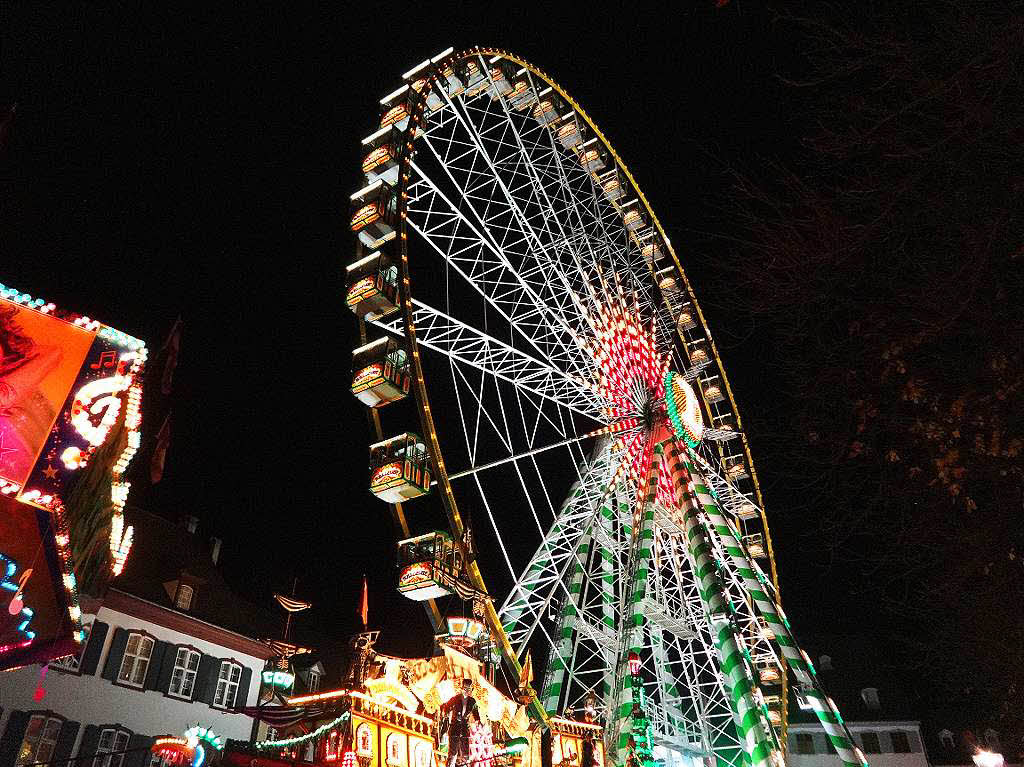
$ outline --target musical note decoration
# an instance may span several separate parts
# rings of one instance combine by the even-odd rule
[[[25,639],[21,640],[29,642],[35,639],[36,633],[28,627],[34,615],[32,608],[24,605],[23,594],[24,587],[32,574],[32,569],[27,569],[15,580],[19,568],[16,562],[0,551],[0,594],[7,592],[13,592],[8,605],[8,614],[15,617],[15,622],[18,623],[16,630]]]

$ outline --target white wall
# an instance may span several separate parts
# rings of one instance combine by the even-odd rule
[[[882,753],[874,754],[864,754],[871,767],[930,767],[924,751],[918,722],[846,722],[852,732],[857,746],[862,747],[860,732],[871,731],[878,733]],[[787,752],[786,759],[788,767],[836,767],[841,764],[838,755],[827,752],[828,746],[824,732],[818,724],[789,724],[788,733],[789,746]],[[888,732],[899,730],[907,732],[911,753],[893,753]],[[797,733],[811,734],[814,738],[815,754],[797,754],[795,742]]]
[[[31,666],[7,673],[0,673],[0,705],[4,709],[0,721],[0,734],[4,731],[10,712],[46,709],[82,724],[72,754],[76,754],[87,724],[119,724],[137,734],[149,736],[180,735],[189,727],[198,724],[209,727],[222,737],[249,740],[253,719],[241,714],[223,712],[204,703],[192,703],[176,699],[154,690],[139,690],[118,686],[100,676],[104,668],[116,628],[140,629],[165,642],[191,645],[205,654],[220,658],[232,658],[252,670],[246,705],[255,705],[264,662],[258,658],[175,631],[101,606],[97,616],[83,615],[83,623],[91,623],[94,618],[109,624],[95,676],[80,676],[49,669],[44,680],[46,695],[40,703],[32,700],[39,680],[40,666]]]

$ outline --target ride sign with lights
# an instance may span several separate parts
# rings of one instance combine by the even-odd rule
[[[684,440],[690,448],[696,448],[700,442],[704,432],[704,423],[698,396],[692,386],[678,373],[670,371],[665,373],[664,384],[666,404],[670,421],[676,436]]]

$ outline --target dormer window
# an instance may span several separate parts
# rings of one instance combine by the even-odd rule
[[[954,733],[947,729],[943,729],[938,734],[940,741],[944,748],[951,749],[955,748]]]
[[[320,679],[320,674],[314,670],[310,670],[307,675],[308,689],[308,693],[314,693],[319,691]]]
[[[878,710],[880,707],[880,702],[877,688],[870,687],[861,689],[861,697],[866,707],[872,710]]]
[[[833,669],[832,660],[831,656],[827,655],[821,655],[819,661],[819,669],[825,671],[832,671]]]
[[[188,611],[191,606],[194,590],[192,586],[183,583],[178,585],[175,597],[174,604],[175,608],[184,611]]]

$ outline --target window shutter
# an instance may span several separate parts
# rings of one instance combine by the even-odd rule
[[[80,723],[73,721],[65,721],[60,730],[55,747],[52,759],[55,763],[52,767],[72,767],[74,763],[69,764],[66,762],[62,764],[60,760],[66,760],[70,758],[72,749],[76,738],[80,728]]]
[[[909,745],[911,753],[919,753],[923,752],[921,740],[917,732],[909,732],[908,737]]]
[[[102,675],[102,678],[112,681],[116,679],[122,662],[129,632],[125,629],[119,627],[115,629],[113,638]]]
[[[246,706],[248,701],[248,694],[252,675],[252,671],[248,666],[243,666],[242,669],[239,684],[235,701],[235,708],[242,708]]]
[[[150,753],[149,748],[155,739],[144,735],[131,734],[127,748],[129,752],[124,755],[124,759],[122,767],[144,767],[149,764]]]
[[[162,667],[165,660],[165,653],[170,644],[156,639],[151,656],[143,688],[145,690],[159,690],[158,681],[162,673]]]
[[[155,689],[164,693],[168,692],[173,673],[176,658],[177,654],[178,646],[168,643],[164,647],[163,656]]]
[[[109,627],[107,623],[94,620],[86,644],[79,667],[82,675],[94,675],[96,671],[105,640]]]
[[[88,760],[95,756],[98,745],[100,734],[100,728],[94,725],[87,725],[84,731],[82,741],[78,751],[76,763],[77,767],[91,767],[91,762]]]
[[[9,717],[6,728],[0,740],[0,767],[12,767],[15,763],[30,717],[30,713],[18,711],[12,711]]]
[[[221,660],[204,654],[200,660],[199,668],[197,674],[193,700],[197,702],[212,704],[215,693]]]

